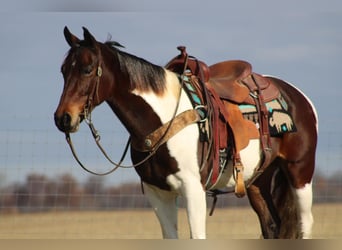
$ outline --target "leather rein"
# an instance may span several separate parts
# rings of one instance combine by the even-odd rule
[[[122,163],[125,158],[127,154],[128,149],[131,144],[131,137],[128,138],[125,148],[119,162],[115,162],[110,158],[100,142],[101,138],[100,134],[96,129],[92,121],[91,113],[93,100],[96,97],[98,101],[98,89],[100,81],[102,74],[102,69],[100,65],[99,65],[96,72],[97,78],[95,86],[93,91],[88,97],[87,103],[84,108],[82,115],[84,116],[84,119],[87,124],[96,143],[96,144],[104,156],[114,167],[110,170],[106,172],[99,173],[91,170],[84,165],[80,160],[77,154],[75,149],[71,138],[70,133],[65,133],[65,137],[67,142],[74,157],[78,164],[87,172],[97,176],[104,176],[109,174],[113,172],[119,168],[135,168],[141,165],[147,161],[156,153],[160,146],[166,142],[171,137],[168,132],[170,131],[172,124],[176,121],[184,119],[188,120],[187,123],[191,123],[204,120],[198,115],[196,116],[198,110],[187,110],[190,111],[195,111],[193,112],[184,112],[177,116],[178,109],[181,95],[184,84],[184,77],[181,77],[180,90],[178,98],[174,112],[172,117],[170,121],[163,126],[156,130],[159,132],[162,131],[162,133],[159,137],[157,141],[149,151],[148,149],[148,155],[142,160],[134,164],[130,165],[122,165]],[[146,137],[144,144],[149,144],[150,140],[149,137],[153,137],[153,133]],[[187,56],[184,61],[184,69],[183,73],[186,71],[188,58]],[[192,114],[193,119],[189,121],[188,117],[187,113]],[[183,117],[187,116],[186,118]]]

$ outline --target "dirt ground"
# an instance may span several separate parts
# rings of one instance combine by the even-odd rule
[[[60,211],[45,213],[19,214],[4,214],[0,215],[0,239],[112,239],[156,239],[161,238],[161,233],[158,222],[152,210],[123,210],[125,211],[87,212],[60,212]],[[260,231],[258,221],[256,216],[250,207],[243,207],[241,208],[234,208],[216,209],[213,216],[207,218],[207,235],[209,239],[255,239],[260,237]],[[320,204],[314,206],[313,210],[315,221],[313,232],[313,238],[323,239],[324,238],[342,238],[342,204]],[[185,212],[182,208],[179,212],[179,237],[185,239],[189,238],[189,231]]]

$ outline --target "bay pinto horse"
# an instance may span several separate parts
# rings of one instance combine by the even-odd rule
[[[131,156],[133,164],[138,163],[145,159],[150,154],[133,145],[139,145],[148,135],[184,112],[194,110],[192,101],[184,89],[182,76],[165,68],[150,63],[143,59],[119,50],[119,44],[111,41],[100,43],[84,27],[84,40],[79,39],[65,27],[64,31],[65,39],[71,47],[61,68],[64,79],[64,89],[54,116],[56,127],[67,135],[78,130],[80,124],[95,107],[106,102],[127,129],[131,137]],[[261,175],[246,186],[248,198],[260,221],[262,236],[266,238],[310,238],[313,221],[312,209],[312,177],[314,171],[318,124],[316,112],[309,99],[295,87],[279,79],[272,77],[265,77],[276,86],[288,105],[288,110],[296,127],[296,131],[269,138],[272,152],[269,162]],[[208,166],[202,167],[200,157],[202,150],[200,120],[184,127],[158,145],[152,156],[135,168],[142,181],[145,193],[159,220],[164,238],[177,238],[177,196],[182,195],[186,207],[190,229],[191,238],[206,238],[206,189],[205,182],[208,178]],[[248,182],[260,167],[263,157],[260,139],[251,139],[239,155],[243,166],[243,183]],[[214,188],[234,188],[238,179],[232,168],[228,167],[222,182]],[[161,136],[166,134],[167,130],[173,128],[170,124]],[[228,161],[232,161],[231,156],[227,156]]]

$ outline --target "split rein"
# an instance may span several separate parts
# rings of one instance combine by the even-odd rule
[[[128,149],[131,144],[131,137],[128,138],[125,148],[119,162],[115,162],[109,157],[107,153],[104,149],[100,142],[101,138],[100,134],[96,129],[92,121],[91,117],[91,113],[92,101],[94,97],[98,98],[98,90],[100,79],[102,75],[102,69],[100,64],[97,69],[97,80],[94,88],[93,95],[89,95],[88,100],[83,112],[85,122],[86,122],[96,143],[96,144],[104,156],[114,167],[110,170],[106,172],[99,173],[91,170],[84,165],[80,160],[77,154],[75,149],[71,138],[70,133],[65,133],[65,137],[73,156],[82,169],[91,174],[98,176],[103,176],[111,174],[119,168],[135,168],[141,165],[149,160],[156,152],[163,143],[166,136],[171,127],[174,120],[177,114],[178,109],[181,95],[184,84],[184,78],[182,77],[180,90],[177,102],[172,118],[169,123],[164,133],[158,141],[155,146],[144,159],[134,164],[130,165],[121,165],[127,154]],[[187,66],[188,56],[186,56],[184,63],[184,68],[183,72],[186,72]]]
[[[80,166],[87,172],[97,176],[104,176],[109,174],[113,172],[119,168],[119,167],[124,168],[136,167],[134,166],[136,165],[128,166],[121,165],[126,156],[130,142],[130,138],[128,139],[123,153],[119,162],[117,163],[111,160],[111,159],[106,152],[100,143],[100,139],[101,139],[100,135],[93,125],[91,118],[91,116],[90,116],[86,118],[85,117],[85,121],[88,125],[91,131],[93,137],[96,143],[96,144],[107,160],[113,165],[114,165],[114,168],[106,172],[102,173],[95,172],[87,168],[80,160],[76,152],[71,138],[69,133],[65,133],[67,142],[75,159]],[[137,165],[142,163],[139,162]]]

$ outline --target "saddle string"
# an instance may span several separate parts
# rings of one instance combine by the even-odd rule
[[[121,164],[125,157],[127,150],[128,150],[129,140],[128,141],[126,145],[125,150],[118,164],[112,169],[106,172],[102,173],[95,172],[84,166],[84,165],[80,160],[75,150],[69,133],[65,133],[66,137],[66,140],[69,146],[74,157],[77,162],[82,168],[84,170],[87,172],[97,176],[104,176],[109,174],[113,172],[119,167],[121,166]]]
[[[95,172],[87,168],[80,160],[77,154],[72,141],[71,137],[69,133],[65,133],[67,142],[69,146],[74,157],[78,163],[85,171],[94,175],[100,176],[104,176],[109,174],[113,172],[119,168],[133,168],[137,167],[141,165],[150,159],[156,152],[163,143],[163,139],[166,135],[171,127],[172,123],[176,116],[178,109],[181,95],[184,84],[184,77],[181,78],[181,85],[179,94],[177,102],[174,113],[167,128],[165,132],[158,141],[156,145],[152,151],[142,160],[134,164],[130,165],[122,165],[122,163],[125,158],[127,154],[128,149],[131,143],[131,137],[128,138],[125,148],[119,162],[117,163],[112,160],[104,149],[100,143],[101,137],[99,133],[96,129],[92,121],[91,116],[91,110],[93,98],[96,96],[98,102],[98,89],[100,78],[102,75],[102,69],[100,64],[97,69],[97,79],[93,94],[88,96],[88,100],[83,112],[85,122],[86,122],[97,145],[100,150],[105,157],[111,164],[115,166],[114,168],[106,172],[102,173]],[[183,76],[185,72],[187,67],[188,57],[187,55],[184,61],[184,65]]]

